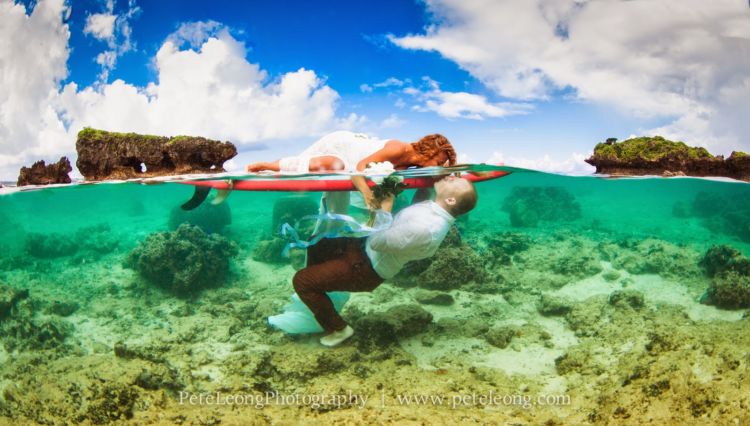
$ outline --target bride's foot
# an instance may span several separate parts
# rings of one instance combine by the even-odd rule
[[[320,338],[320,343],[325,346],[332,347],[337,345],[341,343],[353,335],[354,331],[348,324],[343,330],[335,331],[327,335]]]

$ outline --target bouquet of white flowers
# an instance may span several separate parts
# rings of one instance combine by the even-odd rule
[[[372,189],[375,202],[378,206],[384,200],[390,196],[397,196],[407,187],[403,182],[403,177],[395,175],[395,169],[392,163],[386,161],[379,163],[370,163],[365,171],[369,178],[377,184]],[[368,222],[368,226],[372,226],[376,216],[374,212],[370,212],[370,218]]]

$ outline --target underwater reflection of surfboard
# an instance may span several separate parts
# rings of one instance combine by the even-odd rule
[[[178,182],[195,186],[195,192],[192,198],[181,206],[183,210],[191,210],[199,206],[207,197],[211,189],[218,189],[220,194],[211,202],[215,204],[222,203],[230,191],[235,190],[246,191],[317,192],[355,191],[356,189],[350,179],[295,179],[282,178],[276,179],[216,180],[191,180]],[[470,172],[461,174],[461,177],[475,183],[499,178],[508,175],[510,171],[500,170],[481,172]],[[416,177],[405,177],[403,181],[407,189],[428,188],[433,186],[435,176],[418,176]],[[367,183],[372,187],[376,185],[372,180]]]

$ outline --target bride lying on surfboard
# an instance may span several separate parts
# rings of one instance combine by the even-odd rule
[[[439,134],[428,135],[413,143],[404,142],[393,139],[380,139],[372,138],[364,134],[347,131],[337,131],[323,137],[314,143],[297,156],[288,157],[272,162],[260,162],[248,164],[247,172],[274,171],[305,173],[311,172],[364,171],[368,164],[373,163],[389,162],[399,171],[410,167],[451,166],[456,165],[456,153],[448,139]],[[326,194],[327,210],[333,212],[345,212],[349,202],[349,193]],[[362,194],[367,208],[374,209],[374,197],[363,176],[353,176],[352,180],[355,186]]]

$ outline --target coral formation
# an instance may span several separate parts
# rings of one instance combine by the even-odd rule
[[[224,233],[226,227],[232,223],[232,216],[230,207],[227,202],[216,205],[209,203],[203,203],[197,208],[190,210],[183,210],[178,206],[173,208],[170,213],[169,220],[169,229],[174,230],[184,223],[198,227],[206,233]]]
[[[750,259],[745,257],[737,250],[729,246],[723,245],[709,248],[700,263],[706,272],[712,279],[709,287],[701,299],[703,303],[714,305],[727,309],[742,309],[750,307]]]
[[[515,227],[535,227],[541,222],[575,221],[581,217],[581,209],[580,205],[569,191],[563,187],[545,186],[516,186],[504,200],[501,209],[509,214],[511,225]]]
[[[489,276],[485,268],[485,263],[479,255],[467,245],[463,247],[441,247],[432,258],[430,264],[417,278],[418,286],[433,290],[450,290],[458,288],[466,284],[486,281]]]
[[[229,142],[221,142],[200,137],[180,136],[172,138],[131,133],[125,134],[86,128],[79,132],[76,144],[78,158],[76,163],[79,170],[86,180],[103,180],[124,179],[194,173],[224,172],[223,163],[237,154],[236,147]]]
[[[365,345],[370,344],[377,346],[392,344],[396,342],[395,338],[412,336],[424,332],[432,322],[434,316],[419,305],[412,304],[394,306],[383,312],[373,313],[358,317],[354,316],[353,320],[354,326],[358,331],[358,337]]]
[[[207,234],[198,227],[182,223],[174,232],[158,232],[150,235],[129,254],[124,265],[135,270],[150,282],[181,297],[194,295],[204,288],[217,286],[223,283],[229,270],[229,259],[239,253],[235,243],[217,234]]]
[[[72,183],[68,174],[73,170],[67,157],[61,157],[58,162],[47,165],[44,160],[37,161],[30,167],[23,167],[20,169],[19,176],[17,180],[17,186],[36,185],[61,184]]]
[[[0,283],[0,342],[8,351],[21,350],[40,350],[53,349],[63,346],[68,336],[72,335],[73,328],[70,324],[61,320],[38,315],[37,307],[41,302],[30,298],[28,290],[16,290]]]
[[[445,306],[450,305],[454,303],[454,298],[448,293],[443,293],[445,292],[427,290],[423,289],[419,289],[414,296],[415,300],[422,304],[433,305],[441,305]]]

